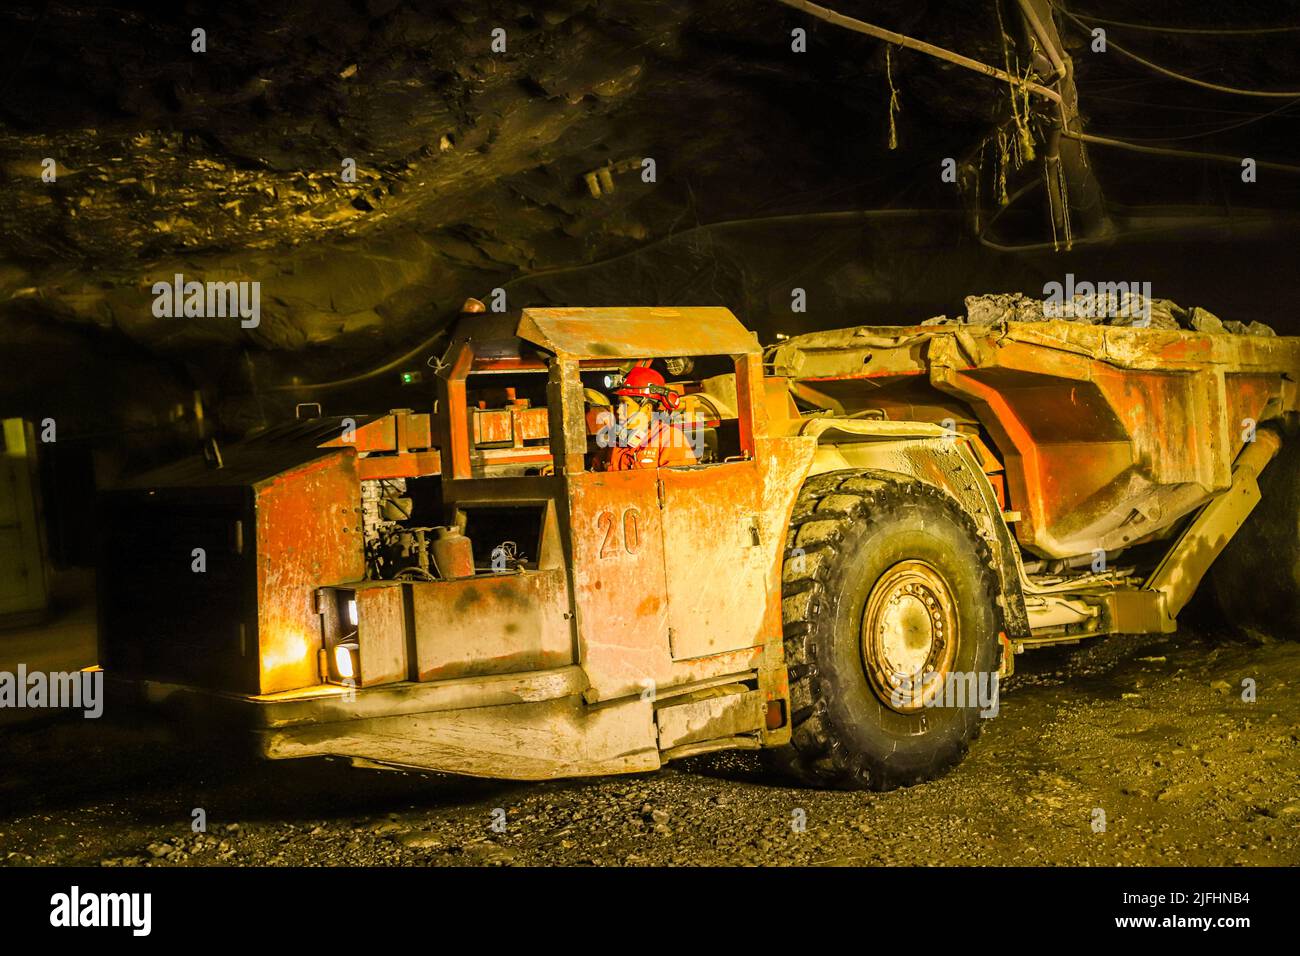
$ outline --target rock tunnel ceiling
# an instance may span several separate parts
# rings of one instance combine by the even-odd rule
[[[1205,0],[1180,7],[1176,27],[1209,32],[1149,33],[1146,4],[1109,3],[1102,26],[1083,8],[1055,14],[1078,90],[1080,128],[1155,152],[1090,145],[1085,158],[1108,210],[1108,230],[1055,250],[1042,186],[1043,108],[999,81],[826,22],[781,2],[334,2],[145,6],[15,2],[0,11],[6,95],[0,101],[0,329],[6,344],[0,392],[16,414],[60,414],[80,431],[158,429],[199,388],[222,427],[236,434],[312,401],[378,410],[418,402],[399,383],[395,360],[444,329],[465,298],[503,289],[511,309],[532,305],[728,305],[767,342],[777,333],[958,315],[967,294],[1040,291],[1046,282],[1077,276],[1151,282],[1155,295],[1232,320],[1300,332],[1291,304],[1300,287],[1293,264],[1300,175],[1265,165],[1246,183],[1236,162],[1169,155],[1178,150],[1295,164],[1296,97],[1234,95],[1159,74],[1113,48],[1098,54],[1090,30],[1101,26],[1116,45],[1202,83],[1264,93],[1300,87],[1300,32],[1220,33],[1216,27],[1297,23],[1295,4],[1257,0],[1228,9]],[[1014,0],[842,1],[835,10],[1025,77],[1033,57]],[[259,323],[157,316],[154,283],[186,280],[260,283]],[[354,388],[308,388],[391,366]],[[415,368],[441,347],[436,339],[405,362]],[[807,312],[791,311],[793,289],[805,290]],[[943,175],[944,159],[955,160],[958,183]]]

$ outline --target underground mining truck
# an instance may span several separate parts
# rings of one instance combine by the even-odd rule
[[[101,660],[111,686],[131,700],[193,712],[248,734],[266,758],[333,756],[361,765],[525,780],[653,770],[674,759],[716,750],[770,748],[776,763],[816,786],[885,789],[929,779],[958,763],[993,708],[976,692],[1026,650],[1122,632],[1168,632],[1202,580],[1209,578],[1237,623],[1294,633],[1300,601],[1300,476],[1297,428],[1300,339],[1065,323],[857,328],[792,337],[767,350],[724,308],[568,308],[467,316],[452,334],[428,407],[371,417],[302,419],[141,477],[107,496]],[[689,461],[620,470],[599,468],[601,399],[636,366],[657,371],[663,393],[700,440]]]

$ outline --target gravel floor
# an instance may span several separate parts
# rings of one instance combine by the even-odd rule
[[[1300,864],[1300,642],[1247,643],[1187,632],[1172,638],[1123,638],[1023,655],[1000,708],[966,762],[942,780],[885,795],[801,790],[767,774],[753,752],[693,758],[652,774],[532,785],[360,770],[335,760],[242,764],[187,750],[160,730],[129,729],[76,719],[0,729],[0,861],[9,865],[343,865],[1122,864]],[[194,809],[204,810],[207,832],[193,832]],[[1254,681],[1256,701],[1242,700],[1245,679]]]

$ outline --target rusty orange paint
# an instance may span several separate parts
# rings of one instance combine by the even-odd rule
[[[440,453],[436,450],[391,455],[373,456],[357,459],[357,472],[359,480],[371,480],[436,476],[441,472],[441,458]]]
[[[260,662],[260,692],[266,694],[320,683],[318,652],[321,642],[320,621],[314,593],[319,586],[340,584],[364,577],[360,505],[355,456],[338,451],[282,473],[256,487],[257,633],[256,649]]]
[[[430,415],[426,413],[416,413],[402,410],[393,412],[361,425],[350,433],[346,431],[335,438],[322,443],[320,447],[351,448],[360,453],[399,452],[429,449],[432,445]]]
[[[544,407],[534,408],[516,405],[503,409],[477,409],[473,411],[473,439],[478,445],[509,444],[521,448],[525,442],[543,440],[548,437],[548,409]]]
[[[451,478],[469,478],[472,473],[469,450],[469,440],[466,378],[474,361],[474,351],[469,341],[458,341],[450,350],[445,373],[439,376],[439,400],[445,412],[438,417],[442,432],[438,437],[442,458],[441,473]]]
[[[435,582],[412,582],[409,586],[412,604],[418,680],[426,681],[543,670],[571,665],[575,655],[567,584],[562,569],[485,575]]]
[[[525,309],[518,327],[519,337],[551,352],[583,359],[634,359],[696,355],[738,355],[759,352],[757,340],[727,309],[719,307],[615,307],[611,308],[571,308]]]
[[[646,681],[668,684],[672,676],[668,652],[668,611],[664,588],[664,548],[655,469],[614,472],[582,472],[567,476],[572,541],[571,562],[580,660],[592,685],[603,699],[641,692]]]

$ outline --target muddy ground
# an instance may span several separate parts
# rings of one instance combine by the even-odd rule
[[[1192,632],[1169,638],[1124,638],[1021,655],[1017,675],[1004,688],[1002,707],[965,763],[940,781],[886,794],[810,791],[766,774],[754,753],[696,757],[653,774],[540,784],[520,784],[358,770],[335,760],[244,765],[196,751],[159,730],[128,729],[81,718],[0,728],[0,862],[10,865],[196,866],[215,865],[422,865],[1041,864],[1240,865],[1300,863],[1300,642],[1251,643]],[[206,812],[206,834],[192,832],[193,809]],[[1256,701],[1242,700],[1245,679],[1254,680]]]

